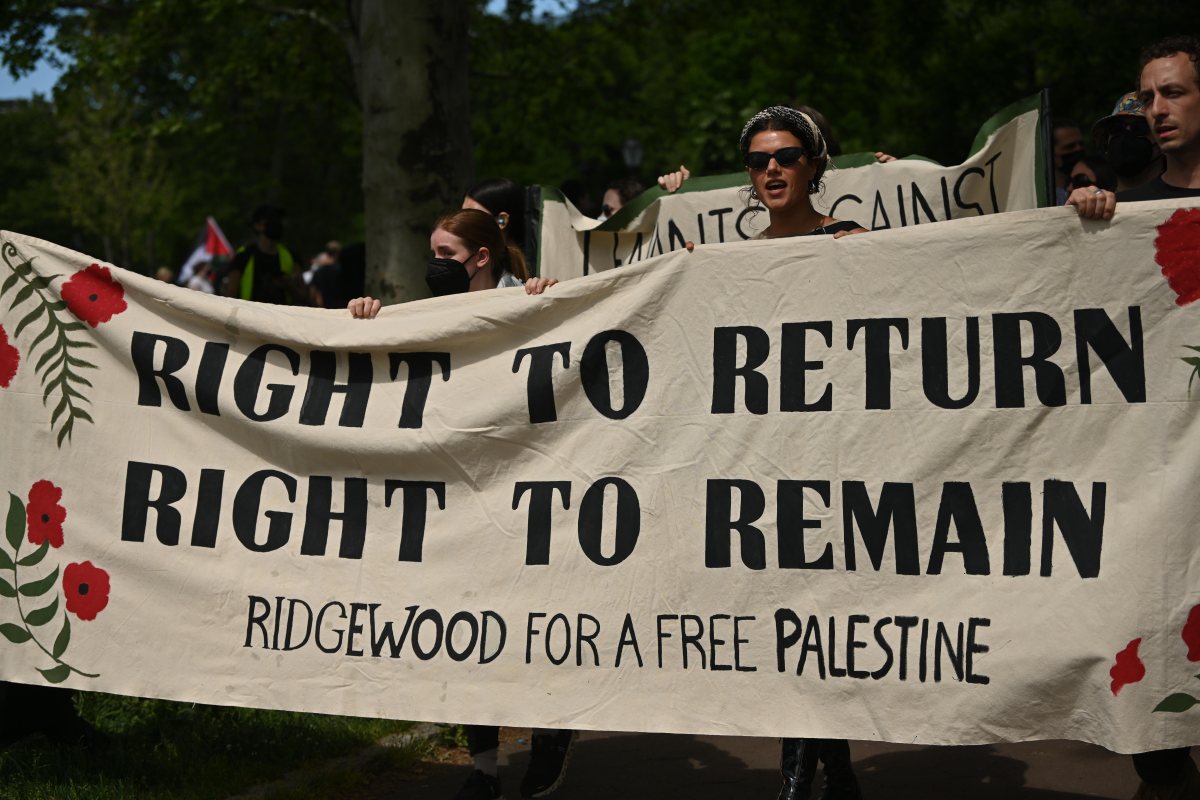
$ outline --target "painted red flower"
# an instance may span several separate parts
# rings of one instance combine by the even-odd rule
[[[1158,234],[1155,240],[1156,262],[1160,265],[1162,273],[1177,296],[1176,305],[1183,306],[1200,299],[1200,209],[1177,209],[1167,221],[1158,227]]]
[[[81,563],[72,563],[67,565],[64,571],[62,580],[67,610],[82,620],[93,620],[108,604],[110,589],[109,574],[104,570],[94,566],[89,560]]]
[[[1139,682],[1145,677],[1146,669],[1138,654],[1141,638],[1133,640],[1120,652],[1116,656],[1114,665],[1110,670],[1110,675],[1112,679],[1111,690],[1115,697],[1125,685]]]
[[[9,341],[8,336],[4,328],[0,325],[0,388],[7,388],[10,384],[16,373],[20,360],[20,353]]]
[[[1200,603],[1192,608],[1182,631],[1182,637],[1188,648],[1187,659],[1194,662],[1200,661]]]
[[[61,296],[73,314],[94,328],[101,323],[109,321],[113,316],[127,309],[122,286],[112,278],[109,268],[94,263],[84,270],[76,273],[62,287]]]
[[[61,547],[63,543],[63,525],[67,511],[59,504],[63,491],[48,480],[39,480],[30,488],[26,510],[28,529],[27,539],[36,546],[48,541],[53,548]]]

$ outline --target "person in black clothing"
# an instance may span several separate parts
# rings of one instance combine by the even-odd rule
[[[251,222],[256,235],[254,242],[238,249],[226,277],[224,286],[226,295],[256,302],[283,304],[290,302],[289,280],[295,272],[296,264],[293,255],[281,242],[283,234],[285,212],[280,208],[269,205],[260,205],[253,212]]]
[[[1153,138],[1144,114],[1144,108],[1137,96],[1137,91],[1125,93],[1117,102],[1111,114],[1097,121],[1092,130],[1093,141],[1118,176],[1116,192],[1140,186],[1160,175],[1164,167],[1162,156]]]
[[[1129,202],[1200,197],[1200,40],[1193,36],[1172,36],[1153,44],[1143,52],[1140,62],[1138,99],[1153,136],[1164,158],[1165,169],[1161,175],[1140,186],[1118,192],[1116,197],[1119,202]],[[1131,758],[1142,783],[1134,800],[1192,800],[1200,797],[1200,772],[1192,758],[1190,746],[1135,754]]]

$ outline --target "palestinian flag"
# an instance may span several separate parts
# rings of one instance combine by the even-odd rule
[[[211,261],[217,258],[230,259],[233,255],[233,249],[218,224],[213,217],[209,216],[197,240],[197,246],[181,268],[176,282],[180,285],[186,285],[193,275],[197,265],[205,261]]]

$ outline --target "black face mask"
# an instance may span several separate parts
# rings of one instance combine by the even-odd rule
[[[442,296],[468,292],[471,278],[466,268],[465,263],[449,258],[429,258],[425,280],[433,296]]]
[[[1074,167],[1085,155],[1083,149],[1069,153],[1063,154],[1060,158],[1061,170],[1064,174],[1069,175]]]
[[[1107,157],[1113,168],[1121,178],[1130,178],[1138,176],[1148,167],[1155,157],[1153,144],[1145,137],[1134,135],[1114,135],[1109,141],[1106,150]]]
[[[274,241],[280,241],[282,237],[284,228],[282,220],[269,219],[264,222],[263,232],[266,237]]]

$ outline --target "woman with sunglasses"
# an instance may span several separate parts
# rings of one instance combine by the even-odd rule
[[[786,106],[772,106],[758,113],[747,122],[740,137],[740,151],[751,181],[750,198],[768,211],[770,223],[756,238],[765,239],[804,235],[830,234],[838,237],[866,231],[856,222],[838,220],[815,209],[810,198],[821,188],[821,178],[829,162],[827,146],[817,125],[809,115]]]
[[[783,106],[772,106],[753,116],[744,126],[739,142],[741,154],[751,180],[750,199],[766,209],[770,218],[769,226],[754,238],[763,239],[827,234],[838,237],[866,231],[858,222],[837,220],[813,207],[810,197],[821,189],[821,178],[829,162],[827,145],[815,121],[807,113]],[[824,765],[825,783],[820,800],[857,800],[861,795],[852,767],[848,740],[840,739],[784,738],[782,742],[781,768],[783,784],[777,800],[808,800],[819,761]]]

